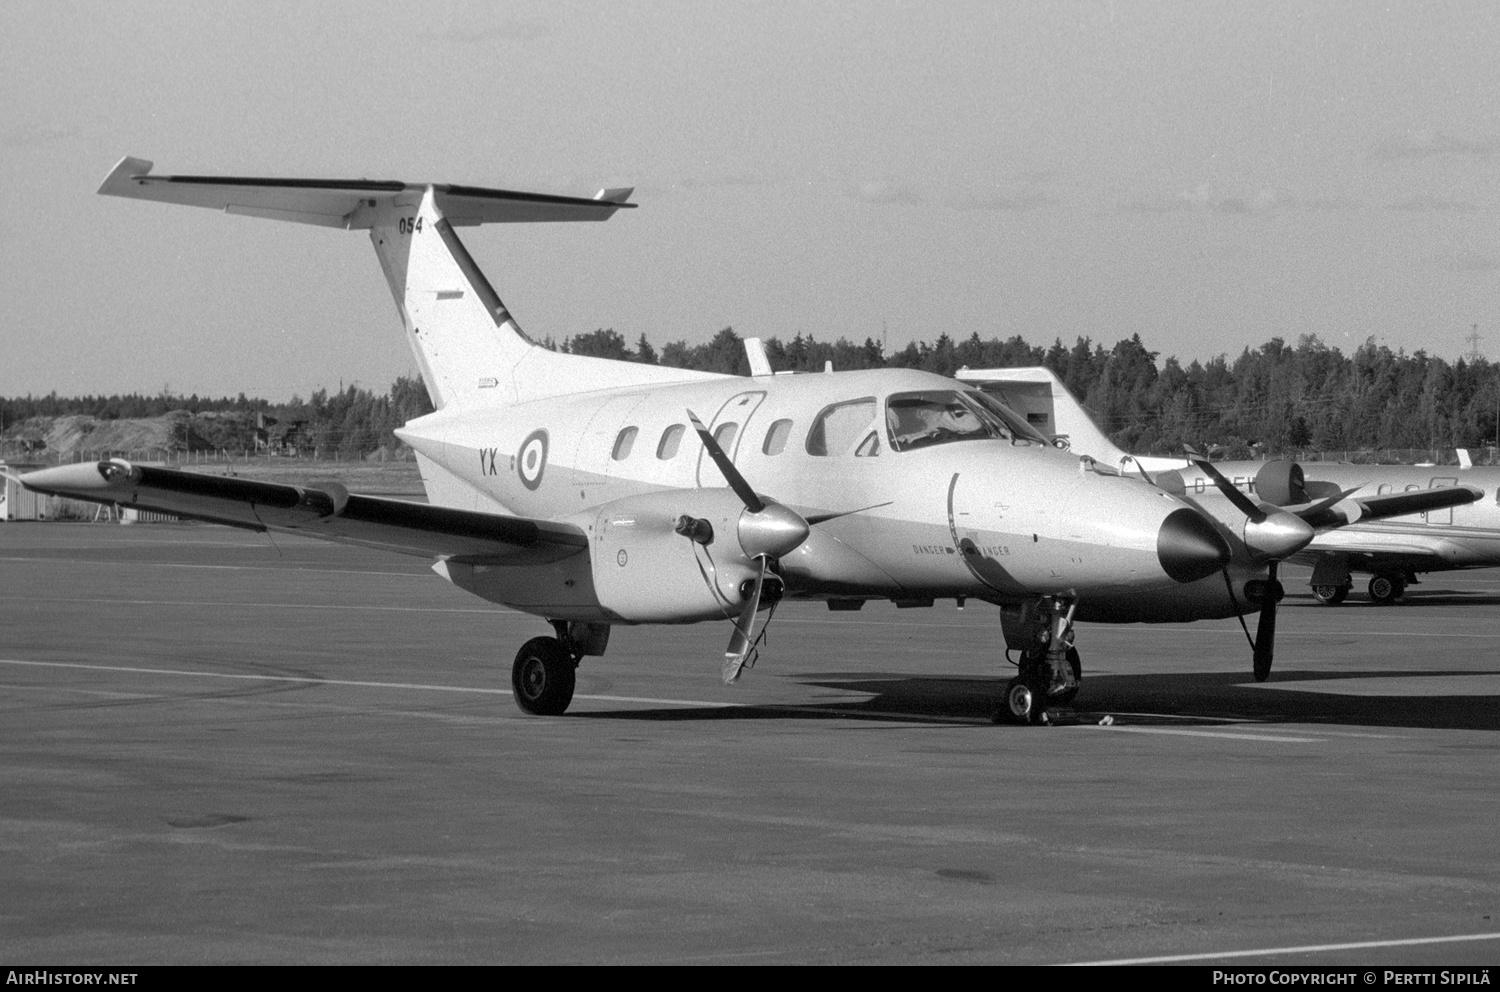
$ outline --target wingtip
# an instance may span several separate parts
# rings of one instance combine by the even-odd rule
[[[97,195],[124,195],[132,180],[150,173],[154,165],[152,161],[129,156],[125,156],[115,165],[97,191]]]

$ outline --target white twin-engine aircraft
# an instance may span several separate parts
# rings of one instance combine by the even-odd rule
[[[1337,525],[1326,505],[1220,504],[1215,510],[1060,450],[999,401],[951,379],[906,369],[775,376],[762,360],[747,379],[557,353],[527,339],[456,235],[459,226],[491,223],[604,220],[630,204],[628,188],[585,199],[438,184],[150,175],[151,162],[126,158],[109,174],[99,193],[369,232],[436,411],[397,431],[416,452],[429,504],[354,495],[335,484],[306,488],[221,478],[111,460],[45,469],[21,477],[30,489],[81,499],[129,505],[234,525],[291,532],[435,559],[434,571],[476,596],[546,618],[556,635],[526,641],[512,666],[515,698],[527,713],[559,714],[570,704],[580,659],[604,654],[612,624],[732,622],[723,675],[732,682],[755,658],[757,614],[785,596],[855,611],[872,598],[912,607],[973,598],[998,605],[1006,648],[1020,658],[996,716],[1022,722],[1043,721],[1047,705],[1070,702],[1080,686],[1074,621],[1146,622],[1228,617],[1261,610],[1255,669],[1260,679],[1270,672],[1276,601],[1275,564],[1306,546],[1319,526]]]

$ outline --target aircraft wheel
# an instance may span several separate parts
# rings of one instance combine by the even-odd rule
[[[1312,587],[1313,594],[1318,601],[1327,605],[1339,605],[1344,601],[1350,590],[1350,585],[1316,585]]]
[[[1006,686],[1001,707],[995,715],[994,722],[999,723],[1025,724],[1031,722],[1039,702],[1029,681],[1024,678],[1018,677],[1010,680]]]
[[[1074,681],[1081,683],[1081,658],[1076,648],[1069,647],[1066,656]],[[1081,684],[1051,696],[1050,702],[1060,705],[1070,705],[1078,694]]]
[[[1404,592],[1404,583],[1397,577],[1387,574],[1377,574],[1370,579],[1367,589],[1370,600],[1379,605],[1389,605],[1399,599]]]
[[[994,723],[1037,724],[1046,722],[1044,701],[1046,696],[1045,684],[1026,677],[1017,677],[1010,680],[1006,687],[1001,707],[993,717]]]
[[[527,641],[518,652],[513,666],[512,679],[516,703],[526,713],[537,715],[559,715],[566,711],[574,692],[576,679],[576,663],[556,638],[542,636]]]

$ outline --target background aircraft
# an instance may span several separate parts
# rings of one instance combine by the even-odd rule
[[[1352,573],[1370,573],[1367,589],[1371,601],[1384,605],[1396,602],[1420,572],[1500,566],[1500,468],[1471,466],[1463,452],[1460,466],[1406,466],[1237,461],[1216,463],[1213,467],[1241,491],[1277,505],[1299,504],[1351,489],[1356,493],[1345,505],[1353,521],[1346,527],[1323,530],[1290,560],[1313,567],[1310,583],[1316,599],[1332,606],[1344,601],[1353,583]],[[1129,455],[1111,443],[1079,402],[1049,368],[960,370],[957,377],[1002,398],[1045,434],[1064,437],[1071,451],[1091,456],[1125,474],[1146,473],[1171,491],[1180,485],[1190,494],[1199,495],[1215,490],[1213,477],[1189,459]],[[1422,493],[1465,485],[1492,495],[1468,503],[1427,507]],[[1407,497],[1413,510],[1396,516],[1377,518],[1359,508],[1372,497]]]
[[[524,643],[511,669],[517,703],[530,713],[562,713],[572,698],[578,661],[605,653],[612,625],[731,620],[723,677],[732,682],[754,660],[756,614],[785,596],[826,601],[831,609],[857,610],[870,598],[912,607],[972,598],[999,605],[1006,647],[1020,656],[1000,712],[1018,721],[1038,720],[1049,702],[1070,700],[1079,686],[1074,621],[1174,621],[1262,612],[1254,651],[1257,678],[1270,673],[1277,601],[1276,562],[1304,548],[1319,527],[1342,523],[1323,502],[1283,509],[1238,497],[1206,514],[1200,504],[1060,450],[995,399],[941,376],[908,370],[739,378],[556,353],[528,340],[466,250],[455,228],[480,223],[604,220],[630,205],[626,189],[584,199],[459,186],[389,182],[150,175],[151,162],[126,158],[109,175],[99,192],[369,233],[436,410],[397,432],[417,453],[429,505],[353,495],[337,484],[303,488],[197,475],[114,460],[44,469],[21,477],[35,491],[160,510],[252,528],[284,530],[436,559],[434,571],[470,593],[546,618],[556,634]]]

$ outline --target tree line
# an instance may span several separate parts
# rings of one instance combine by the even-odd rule
[[[1108,348],[1083,336],[1071,344],[1032,345],[1020,337],[956,340],[943,333],[933,342],[913,342],[890,354],[874,339],[822,341],[800,333],[788,340],[769,338],[763,344],[774,370],[807,372],[895,367],[919,369],[949,376],[961,369],[1045,365],[1054,371],[1122,449],[1143,453],[1178,454],[1184,445],[1220,447],[1228,457],[1319,451],[1476,448],[1493,444],[1500,433],[1500,365],[1481,357],[1449,361],[1420,350],[1409,355],[1367,340],[1348,355],[1307,334],[1291,345],[1279,337],[1237,355],[1183,363],[1146,349],[1137,334]],[[345,457],[400,447],[393,429],[433,409],[421,380],[402,376],[383,395],[354,386],[280,404],[245,397],[217,399],[168,395],[61,398],[55,396],[0,399],[5,438],[13,440],[29,420],[82,414],[101,419],[159,417],[176,410],[194,414],[193,429],[206,445],[233,450],[266,446],[288,450],[337,452]],[[742,338],[726,327],[703,344],[670,343],[656,350],[643,333],[633,346],[610,328],[544,344],[562,352],[738,375],[749,374]]]
[[[1258,348],[1184,365],[1173,356],[1161,361],[1135,334],[1108,347],[1082,336],[1070,347],[1056,339],[1050,346],[1032,345],[1021,337],[982,339],[977,333],[958,341],[943,333],[933,342],[913,342],[890,354],[869,337],[860,345],[842,338],[830,343],[799,334],[787,342],[771,337],[764,345],[774,370],[821,371],[827,361],[839,370],[890,367],[915,368],[951,377],[961,368],[1047,366],[1080,399],[1115,443],[1124,450],[1152,454],[1180,454],[1184,445],[1220,447],[1229,458],[1317,451],[1476,448],[1495,444],[1500,434],[1500,365],[1481,357],[1451,362],[1420,349],[1409,355],[1368,339],[1347,356],[1310,333],[1291,345],[1277,336]],[[633,350],[611,329],[565,339],[559,350],[740,375],[750,372],[740,337],[728,327],[702,345],[668,344],[657,354],[643,336]]]

